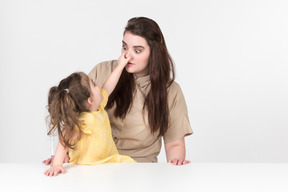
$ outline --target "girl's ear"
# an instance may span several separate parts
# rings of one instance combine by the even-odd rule
[[[87,101],[89,105],[93,105],[93,100],[90,96]]]

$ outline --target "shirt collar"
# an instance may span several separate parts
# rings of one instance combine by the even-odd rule
[[[136,84],[139,84],[141,86],[145,85],[150,82],[150,75],[149,75],[142,77],[136,77],[136,75],[134,75],[134,78],[136,82]]]
[[[150,75],[149,75],[142,77],[136,77],[134,74],[134,78],[137,86],[140,86],[142,88],[149,84],[150,84]]]

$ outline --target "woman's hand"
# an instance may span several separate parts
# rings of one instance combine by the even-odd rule
[[[55,165],[57,166],[53,166],[44,172],[45,175],[48,176],[57,176],[59,172],[60,173],[63,173],[64,175],[65,171],[64,168],[60,165]]]
[[[168,163],[172,163],[175,165],[185,165],[191,162],[189,160],[185,160],[185,144],[184,137],[181,138],[173,142],[165,144],[165,148],[167,161]]]
[[[46,165],[50,165],[53,166],[53,162],[54,156],[51,157],[43,161],[41,162]],[[69,157],[67,153],[64,159],[63,163],[69,163],[70,158]]]
[[[169,160],[168,163],[173,163],[175,165],[185,165],[192,162],[189,161],[191,160],[180,160],[174,159],[176,160]]]
[[[42,161],[42,163],[46,165],[50,165],[53,166],[53,160],[54,156],[51,157],[47,159]]]

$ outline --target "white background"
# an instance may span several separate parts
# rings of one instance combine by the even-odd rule
[[[48,90],[66,76],[75,71],[89,72],[97,63],[108,60],[117,59],[120,53],[123,30],[129,18],[136,16],[144,16],[154,19],[160,26],[164,34],[169,51],[176,64],[176,79],[182,88],[188,106],[190,121],[195,134],[186,138],[187,148],[187,158],[195,162],[288,162],[288,34],[288,2],[283,0],[198,0],[158,1],[154,0],[134,1],[52,0],[0,0],[0,7],[0,127],[0,162],[40,162],[50,156],[50,138],[46,135],[47,129],[45,119],[47,115],[46,107]],[[166,161],[163,150],[158,158],[160,162]]]

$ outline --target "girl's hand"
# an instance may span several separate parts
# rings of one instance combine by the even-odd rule
[[[170,160],[169,163],[173,163],[175,165],[185,165],[191,163],[190,160],[180,160],[176,159],[174,160]]]
[[[127,57],[127,59],[124,53],[122,53],[120,57],[118,59],[118,66],[120,66],[124,68],[129,61],[130,59],[130,57]]]
[[[57,176],[59,172],[60,173],[63,173],[64,175],[65,171],[64,168],[62,166],[58,165],[54,166],[53,166],[44,172],[45,175],[48,176]]]

